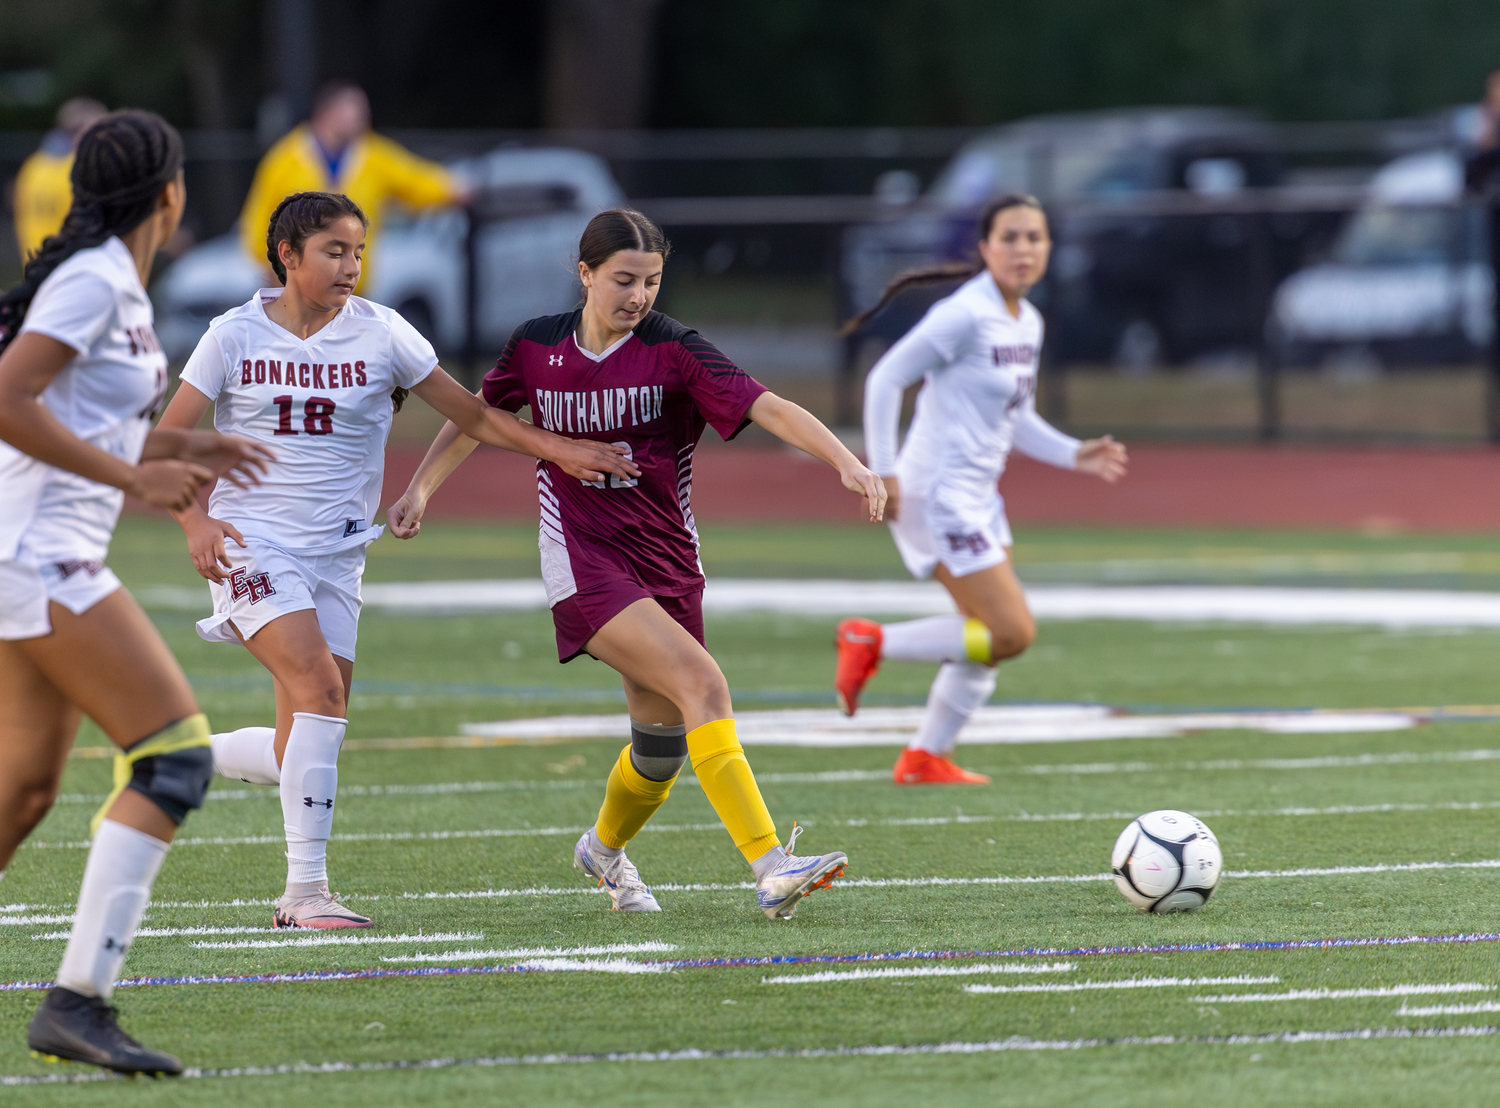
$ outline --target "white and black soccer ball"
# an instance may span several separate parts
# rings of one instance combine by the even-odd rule
[[[1194,911],[1203,905],[1214,891],[1222,873],[1222,853],[1216,836],[1202,821],[1183,811],[1158,809],[1133,820],[1119,836],[1112,852],[1111,865],[1116,886],[1128,902],[1143,911],[1159,914]]]

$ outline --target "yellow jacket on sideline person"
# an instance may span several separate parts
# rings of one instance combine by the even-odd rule
[[[369,286],[369,260],[385,203],[391,198],[419,208],[454,201],[460,194],[460,188],[444,167],[413,155],[397,143],[369,132],[354,140],[341,157],[336,180],[331,176],[329,167],[308,126],[302,124],[271,146],[259,164],[240,218],[241,241],[248,255],[267,266],[265,241],[270,217],[283,198],[296,192],[317,190],[344,193],[357,203],[371,221],[360,290]]]
[[[22,164],[15,182],[14,197],[14,223],[19,251],[23,262],[38,251],[46,238],[58,232],[71,205],[70,171],[75,157],[65,134],[60,143],[45,143]],[[60,145],[60,150],[48,148]]]

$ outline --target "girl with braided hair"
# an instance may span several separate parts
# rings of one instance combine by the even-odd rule
[[[267,258],[283,287],[260,290],[245,304],[215,319],[182,372],[182,383],[162,419],[164,428],[195,428],[212,403],[217,429],[255,439],[276,452],[276,461],[254,488],[219,482],[205,512],[195,502],[177,513],[198,573],[209,581],[215,614],[197,625],[204,640],[241,644],[273,674],[277,726],[244,728],[212,737],[217,771],[236,780],[279,787],[289,865],[285,889],[273,910],[273,927],[368,928],[372,920],[344,906],[330,890],[326,854],[336,796],[337,766],[353,669],[366,549],[385,529],[374,522],[382,486],[385,446],[394,410],[412,391],[475,439],[553,462],[584,480],[633,479],[639,472],[617,446],[562,438],[488,406],[442,370],[432,346],[395,311],[353,295],[360,275],[368,222],[358,205],[342,194],[303,191],[284,198],[269,220]]]
[[[270,454],[258,444],[209,432],[151,429],[167,387],[167,360],[153,332],[152,306],[143,285],[155,256],[179,225],[185,199],[180,138],[172,127],[151,112],[126,111],[104,117],[83,134],[71,172],[73,202],[62,227],[26,266],[21,284],[0,298],[0,599],[0,877],[19,845],[50,809],[82,715],[89,715],[117,746],[114,790],[98,814],[70,937],[60,970],[28,1030],[30,1048],[44,1057],[88,1062],[124,1073],[180,1074],[182,1064],[170,1054],[144,1048],[119,1028],[110,997],[169,844],[188,811],[200,806],[212,776],[208,728],[182,671],[148,618],[104,563],[125,491],[157,508],[182,508],[215,476],[250,485]]]
[[[1013,541],[997,485],[1012,448],[1052,465],[1115,481],[1126,473],[1127,450],[1110,436],[1081,442],[1051,427],[1035,410],[1035,390],[1044,321],[1025,295],[1045,275],[1051,244],[1047,220],[1037,199],[1014,192],[992,200],[980,215],[977,238],[980,264],[962,273],[949,266],[908,274],[894,281],[875,308],[850,323],[856,329],[910,285],[968,276],[960,287],[939,302],[877,362],[866,380],[864,426],[869,464],[886,482],[891,533],[908,570],[917,578],[935,576],[953,598],[957,614],[882,625],[867,619],[845,619],[837,629],[836,696],[844,713],[854,715],[861,690],[885,658],[941,663],[918,735],[899,758],[892,775],[897,784],[985,784],[990,779],[959,767],[951,758],[964,723],[993,693],[998,662],[1021,654],[1031,644],[1036,628],[1007,555]],[[910,432],[898,454],[897,434],[904,390],[921,382]]]

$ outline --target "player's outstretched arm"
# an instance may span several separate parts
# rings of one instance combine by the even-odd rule
[[[33,332],[20,334],[0,357],[0,440],[47,464],[124,491],[153,506],[172,509],[192,503],[200,487],[214,479],[214,473],[203,466],[175,459],[144,460],[135,466],[102,450],[71,433],[39,400],[41,394],[76,355],[78,351],[55,339]]]
[[[825,462],[837,470],[845,488],[867,499],[871,522],[883,519],[887,493],[881,478],[861,463],[825,425],[805,409],[770,392],[765,392],[759,396],[749,409],[749,418],[787,443]]]
[[[420,530],[420,521],[430,497],[473,450],[478,444],[477,440],[466,435],[450,420],[441,429],[409,483],[407,490],[388,510],[387,521],[392,534],[402,539],[414,538]]]
[[[459,431],[473,439],[508,450],[555,463],[571,476],[597,481],[610,474],[632,479],[640,477],[640,471],[619,447],[586,439],[570,439],[541,429],[508,413],[491,407],[480,397],[465,390],[439,367],[412,389],[415,393],[455,424]]]

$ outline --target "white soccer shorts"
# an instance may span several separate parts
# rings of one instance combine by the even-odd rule
[[[24,559],[0,561],[0,640],[19,640],[45,636],[52,632],[48,601],[55,601],[79,616],[123,586],[116,575],[100,561],[86,559],[76,560],[35,561]]]
[[[941,562],[954,577],[963,577],[1005,562],[1013,537],[1005,514],[1003,499],[997,494],[987,503],[960,511],[926,497],[908,496],[902,493],[898,518],[889,524],[894,541],[909,572],[918,579],[929,578]]]
[[[245,548],[228,537],[224,545],[232,569],[224,582],[208,582],[216,614],[195,624],[199,635],[204,641],[238,643],[235,630],[248,640],[274,620],[289,613],[313,609],[332,654],[354,661],[359,614],[362,606],[361,582],[367,556],[364,545],[329,555],[296,555],[254,538],[247,538]]]

